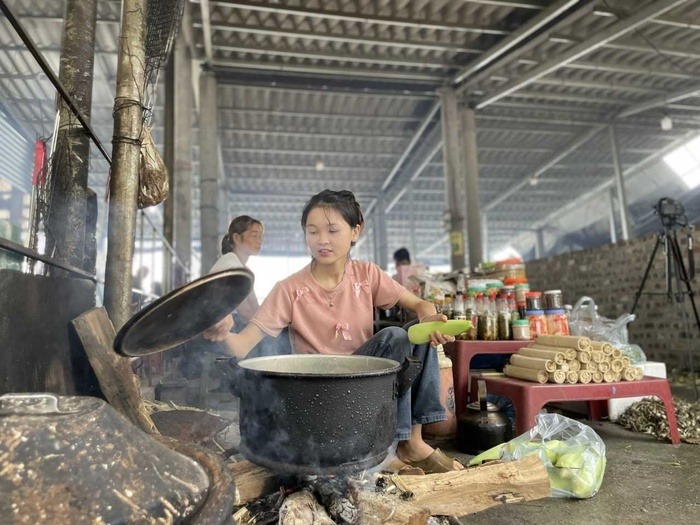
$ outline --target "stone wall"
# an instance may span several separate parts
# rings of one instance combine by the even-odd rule
[[[598,314],[614,319],[630,311],[658,237],[654,235],[528,262],[526,267],[528,279],[533,290],[562,289],[566,303],[574,304],[579,297],[585,295],[592,297],[598,306]],[[689,333],[685,333],[682,307],[678,302],[668,300],[665,294],[666,288],[665,257],[661,247],[656,254],[653,266],[644,287],[644,292],[654,292],[662,295],[642,295],[636,310],[637,319],[629,325],[629,341],[642,347],[649,360],[664,361],[669,369],[688,369],[690,347],[696,369],[700,367],[700,336],[688,296],[683,302],[688,317]],[[694,232],[694,258],[700,264],[700,232]],[[696,305],[700,308],[700,283],[697,277],[690,282],[695,294]],[[687,240],[684,233],[678,237],[687,269],[688,264],[687,257]]]

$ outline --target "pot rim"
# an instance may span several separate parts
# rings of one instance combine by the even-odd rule
[[[394,374],[400,372],[401,364],[395,360],[371,356],[357,355],[298,354],[291,355],[267,356],[245,359],[238,362],[239,366],[248,372],[263,374],[267,376],[295,378],[344,378],[375,377]],[[318,371],[285,371],[265,369],[263,364],[273,361],[278,363],[285,360],[302,361],[309,361],[309,366],[312,366],[314,361],[343,361],[361,359],[376,365],[385,365],[377,370],[355,371],[350,372],[344,371],[334,372],[326,370]]]

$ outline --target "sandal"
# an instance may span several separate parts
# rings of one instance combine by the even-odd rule
[[[419,468],[423,470],[425,474],[442,473],[466,469],[463,465],[456,460],[448,456],[439,449],[435,449],[433,453],[423,460],[408,462],[404,462],[409,466]]]

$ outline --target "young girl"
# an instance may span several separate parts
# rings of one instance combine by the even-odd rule
[[[439,400],[439,370],[436,353],[431,347],[455,340],[437,331],[432,334],[430,344],[415,346],[410,343],[405,330],[397,327],[385,328],[373,336],[374,307],[387,309],[395,305],[414,311],[421,322],[446,320],[445,316],[436,314],[434,306],[412,294],[374,264],[350,259],[349,253],[363,229],[364,221],[359,205],[351,192],[325,190],[311,198],[303,210],[301,224],[313,261],[305,268],[276,284],[248,325],[238,334],[227,333],[232,321],[228,318],[205,332],[205,338],[224,341],[231,354],[241,359],[267,335],[275,337],[287,326],[291,328],[293,352],[300,353],[367,355],[392,359],[402,363],[407,356],[419,357],[424,364],[421,374],[406,393],[398,399],[397,456],[404,463],[423,468],[427,473],[447,471],[463,467],[422,440],[421,425],[443,420],[446,416]]]

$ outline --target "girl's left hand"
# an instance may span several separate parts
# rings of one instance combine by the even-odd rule
[[[440,345],[455,341],[455,337],[449,335],[443,334],[439,331],[434,331],[430,336],[430,346],[433,348],[437,348],[438,345]],[[421,318],[420,322],[436,322],[434,321],[444,322],[448,320],[444,314],[436,314]]]

